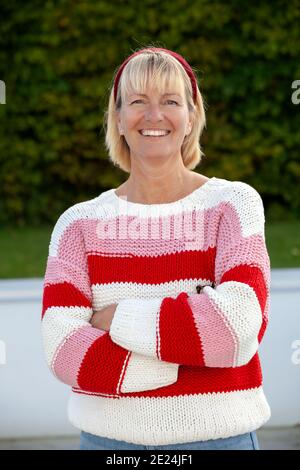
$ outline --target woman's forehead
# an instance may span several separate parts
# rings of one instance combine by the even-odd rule
[[[153,84],[149,83],[145,84],[138,84],[134,86],[130,83],[127,88],[126,86],[125,93],[128,98],[133,95],[137,95],[141,96],[148,97],[152,95],[159,95],[163,97],[172,96],[174,95],[178,97],[184,97],[184,87],[182,83],[178,83],[160,84]]]

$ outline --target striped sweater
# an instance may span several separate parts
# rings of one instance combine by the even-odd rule
[[[144,204],[128,201],[110,188],[93,199],[72,205],[59,217],[52,232],[44,280],[41,322],[41,332],[47,365],[56,378],[69,386],[68,419],[76,428],[97,435],[143,445],[161,445],[230,437],[255,430],[269,420],[271,412],[262,387],[262,372],[258,352],[267,325],[270,300],[270,262],[265,241],[265,222],[263,202],[258,192],[247,183],[213,177],[189,195],[175,202],[159,204]],[[118,304],[109,331],[94,328],[90,322],[93,312],[113,303]]]

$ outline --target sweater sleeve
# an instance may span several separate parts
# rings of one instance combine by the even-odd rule
[[[121,392],[131,392],[155,389],[176,382],[178,377],[178,365],[130,351],[112,341],[108,332],[91,326],[90,320],[93,313],[92,302],[92,294],[88,271],[88,267],[85,246],[78,216],[82,210],[78,204],[66,210],[59,218],[52,232],[43,286],[41,325],[42,342],[47,364],[54,376],[63,383],[82,390],[101,393],[107,395],[117,395]]]
[[[118,304],[109,333],[115,343],[140,353],[178,364],[214,367],[237,367],[247,364],[256,353],[267,326],[270,295],[270,261],[265,242],[265,222],[263,202],[258,192],[251,186],[246,183],[237,181],[233,185],[224,204],[219,221],[216,243],[213,287],[209,285],[204,286],[200,293],[190,294],[183,292],[179,293],[176,298],[124,299]]]

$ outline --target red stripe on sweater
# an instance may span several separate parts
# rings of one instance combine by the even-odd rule
[[[180,364],[184,362],[201,366],[205,365],[201,342],[199,335],[196,328],[191,308],[187,302],[188,294],[183,291],[176,299],[170,298],[166,298],[162,301],[160,310],[159,327],[160,336],[157,341],[159,350],[157,352],[158,356],[161,360]],[[181,326],[178,329],[174,328],[174,323]]]
[[[218,368],[190,366],[180,365],[178,372],[178,380],[173,384],[163,387],[157,389],[139,392],[130,392],[126,393],[122,392],[114,398],[125,397],[168,397],[186,395],[229,392],[253,389],[262,386],[262,372],[258,353],[256,353],[249,363],[240,367],[230,368]],[[84,393],[82,392],[73,388],[73,392]],[[97,396],[105,396],[100,393],[96,393]]]
[[[113,394],[118,393],[128,364],[127,356],[129,351],[114,343],[113,343],[108,332],[95,341],[88,350],[81,364],[78,375],[78,379],[77,381],[80,389],[91,392],[95,392],[100,389],[102,393]]]
[[[43,319],[45,313],[48,308],[53,307],[69,307],[73,306],[84,307],[91,307],[91,303],[75,286],[68,282],[62,282],[64,283],[49,284],[44,287],[43,293],[42,314],[41,318]]]
[[[120,256],[116,255],[111,257],[106,254],[101,254],[97,255],[93,254],[88,255],[88,259],[90,279],[92,284],[102,284],[116,282],[132,282],[158,284],[174,280],[189,279],[214,279],[215,248],[209,248],[205,251],[185,251],[152,257],[148,256]]]
[[[259,387],[262,383],[262,375],[258,353],[256,353],[249,363],[240,367],[220,368],[190,366],[180,365],[178,372],[178,380],[173,384],[152,391],[127,393],[126,396],[148,396],[155,397],[159,396],[164,397],[188,394],[229,392],[237,390],[244,390]]]

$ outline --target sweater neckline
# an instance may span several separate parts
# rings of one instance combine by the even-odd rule
[[[205,194],[210,187],[218,178],[214,177],[210,177],[206,182],[186,196],[178,200],[172,202],[166,203],[162,203],[146,204],[128,201],[127,199],[117,195],[116,192],[116,188],[112,188],[110,191],[113,198],[121,206],[134,209],[146,209],[144,210],[153,209],[167,209],[176,207],[186,203],[195,202],[197,197],[201,194]]]

